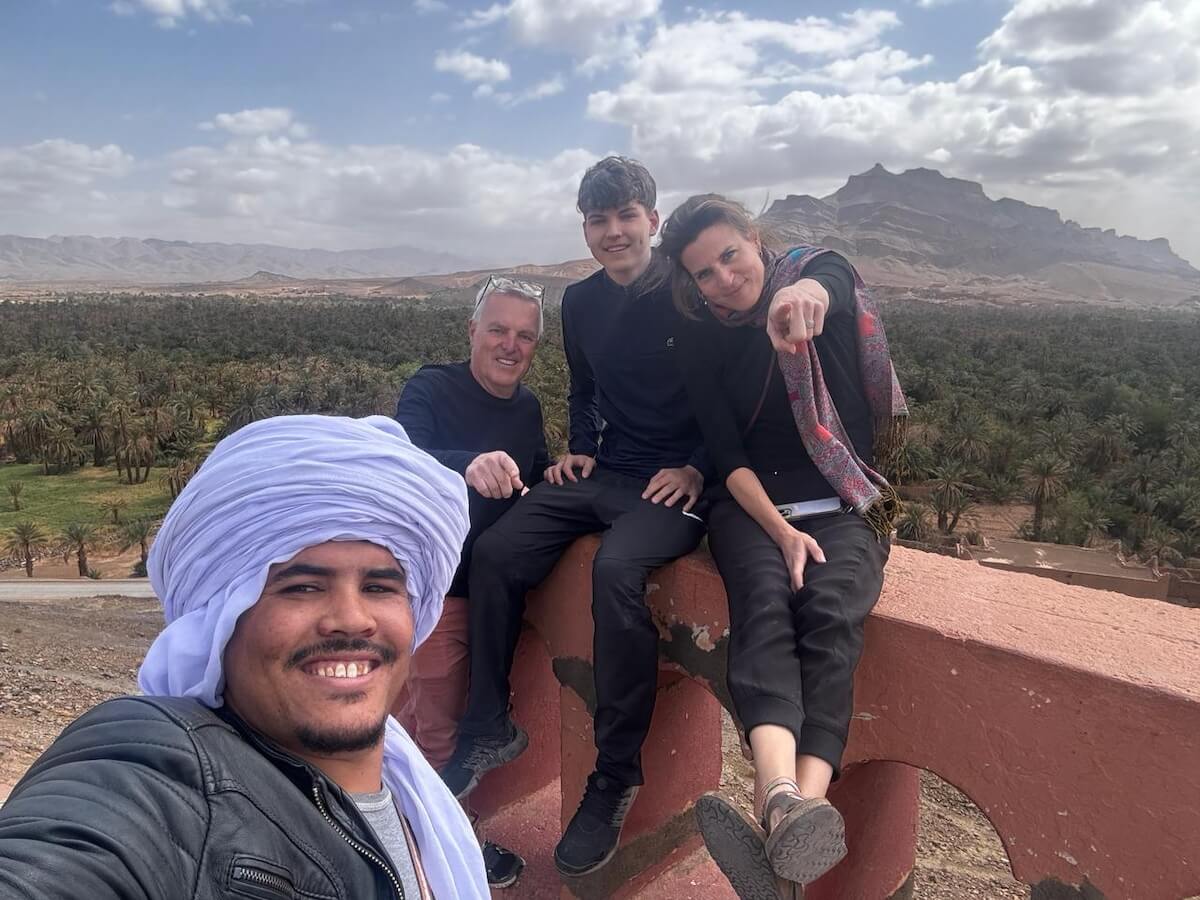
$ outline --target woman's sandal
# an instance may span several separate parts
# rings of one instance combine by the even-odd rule
[[[768,787],[768,798],[763,811],[764,826],[767,830],[764,849],[773,871],[782,878],[805,885],[817,880],[845,857],[846,851],[844,822],[839,812],[825,798],[804,798],[795,790],[781,790],[770,796]],[[768,826],[777,810],[783,814],[772,828]]]
[[[724,874],[741,900],[803,900],[803,888],[777,877],[768,858],[764,842],[766,835],[762,827],[749,816],[718,793],[709,793],[702,796],[694,806],[698,825],[710,855]]]

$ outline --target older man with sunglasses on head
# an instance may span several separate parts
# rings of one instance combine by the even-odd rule
[[[527,488],[538,482],[549,464],[538,397],[520,383],[530,367],[543,327],[543,286],[493,274],[480,289],[468,327],[471,357],[465,362],[422,367],[405,385],[395,415],[415,444],[446,466],[462,474],[469,486],[470,528],[438,627],[414,657],[405,694],[396,713],[433,767],[444,767],[455,747],[459,721],[465,711],[469,673],[467,574],[474,540],[506,512]],[[513,855],[490,843],[483,845],[490,884],[501,888],[514,882],[521,863]]]

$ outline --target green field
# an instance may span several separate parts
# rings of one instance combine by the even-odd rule
[[[120,513],[122,522],[145,517],[161,518],[170,504],[169,491],[160,482],[161,469],[152,470],[148,482],[129,486],[121,482],[114,468],[96,469],[90,466],[60,475],[43,475],[41,465],[0,464],[0,532],[4,532],[20,521],[32,521],[42,526],[56,538],[64,527],[73,522],[112,523],[111,515],[101,508],[102,501],[114,497],[123,497],[129,505]],[[14,511],[7,485],[15,480],[24,484],[20,495],[21,511]]]

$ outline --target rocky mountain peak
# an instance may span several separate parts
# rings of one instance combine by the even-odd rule
[[[1188,290],[1200,291],[1200,272],[1174,254],[1165,238],[1142,240],[1102,228],[1084,227],[1053,210],[1009,198],[991,200],[978,182],[947,176],[932,168],[915,168],[896,174],[878,163],[867,171],[850,177],[842,188],[823,198],[793,194],[775,202],[762,218],[763,224],[785,241],[812,243],[837,249],[854,257],[897,261],[911,267],[957,271],[971,275],[1036,277],[1055,267],[1086,265],[1104,267],[1109,281],[1131,283],[1142,273],[1182,280]],[[1111,300],[1103,285],[1095,290]],[[1129,276],[1112,276],[1125,270]]]

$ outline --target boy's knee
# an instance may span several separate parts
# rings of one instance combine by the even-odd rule
[[[595,596],[607,595],[615,591],[626,592],[637,589],[644,584],[644,573],[639,566],[626,559],[617,556],[600,553],[593,560],[592,572],[593,592]]]

